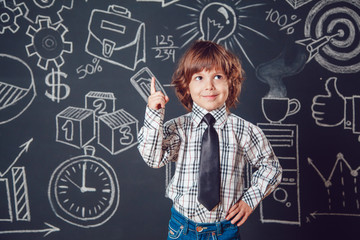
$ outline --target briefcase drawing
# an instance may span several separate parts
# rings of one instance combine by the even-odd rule
[[[89,33],[85,48],[86,52],[96,57],[108,62],[125,68],[131,70],[135,70],[137,64],[141,61],[146,62],[145,47],[145,24],[137,20],[131,18],[131,14],[126,8],[115,5],[110,5],[107,11],[104,10],[94,9],[91,14],[88,26]]]

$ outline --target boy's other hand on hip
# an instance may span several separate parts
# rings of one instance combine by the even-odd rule
[[[231,207],[226,217],[227,220],[231,220],[231,223],[235,225],[235,223],[238,227],[242,225],[247,219],[249,217],[253,210],[247,203],[242,200],[240,200]]]

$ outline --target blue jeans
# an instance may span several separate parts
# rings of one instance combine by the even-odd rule
[[[240,240],[239,229],[236,225],[232,225],[230,221],[224,221],[212,223],[197,223],[192,221],[181,214],[173,208],[171,210],[172,214],[169,223],[168,240],[178,239],[179,240]]]

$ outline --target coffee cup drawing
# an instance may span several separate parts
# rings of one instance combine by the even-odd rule
[[[266,97],[262,98],[262,108],[265,118],[272,124],[280,124],[287,117],[295,114],[299,111],[301,106],[300,102],[296,99],[295,98],[291,99],[287,98],[269,98]]]

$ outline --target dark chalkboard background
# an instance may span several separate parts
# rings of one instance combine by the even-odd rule
[[[136,148],[136,134],[142,125],[149,77],[153,75],[171,100],[166,106],[166,120],[186,112],[177,100],[170,84],[172,72],[178,59],[193,40],[206,39],[221,43],[240,57],[247,76],[238,107],[232,112],[262,127],[270,140],[284,168],[283,184],[260,205],[241,229],[242,239],[358,239],[360,218],[360,166],[359,130],[360,64],[360,5],[359,1],[273,0],[233,0],[223,1],[195,0],[111,0],[102,1],[88,0],[40,1],[0,0],[0,239],[104,239],[165,239],[170,215],[171,201],[165,197],[165,188],[175,166],[159,169],[151,169],[144,164]],[[252,169],[247,169],[247,185]]]

